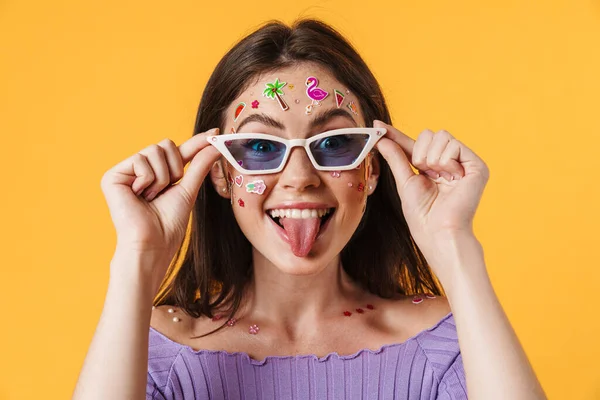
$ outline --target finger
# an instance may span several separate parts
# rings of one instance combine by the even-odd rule
[[[413,152],[412,163],[416,168],[422,171],[426,171],[430,169],[427,160],[428,153],[432,143],[434,139],[434,133],[426,128],[418,137],[414,146]]]
[[[401,194],[406,182],[415,175],[411,167],[408,159],[402,148],[394,140],[383,137],[378,141],[376,145],[379,152],[388,163],[396,181],[396,186]]]
[[[143,194],[146,198],[146,200],[150,201],[170,183],[170,178],[169,171],[164,151],[164,149],[156,144],[154,144],[139,152],[144,155],[145,155],[154,173],[155,178],[151,185],[146,188]]]
[[[219,134],[219,128],[214,128],[210,130],[203,133],[199,133],[194,135],[189,139],[178,147],[182,160],[183,164],[185,165],[192,160],[197,153],[204,148],[210,145],[205,138],[208,136],[215,135]]]
[[[180,180],[183,176],[184,172],[184,167],[180,152],[178,148],[173,141],[167,138],[160,142],[159,144],[164,150],[169,171],[170,178],[170,182],[173,184]]]
[[[427,167],[436,171],[440,172],[442,168],[441,168],[439,164],[441,155],[444,151],[452,138],[449,133],[440,131],[434,134],[427,150],[426,159],[426,163]]]
[[[139,153],[136,153],[116,165],[105,173],[101,181],[103,190],[113,185],[121,185],[129,187],[137,196],[145,188],[153,182],[154,178],[154,174],[145,156]]]
[[[385,137],[394,141],[400,146],[407,156],[408,160],[412,160],[413,156],[413,149],[415,144],[415,140],[405,134],[392,126],[383,122],[379,120],[374,120],[373,126],[376,128],[386,128],[387,132]]]
[[[209,145],[198,152],[191,161],[183,177],[177,186],[181,187],[186,192],[189,199],[193,202],[195,201],[197,194],[212,165],[218,160],[221,154],[214,146]],[[204,141],[208,144],[205,138]]]
[[[456,161],[464,167],[469,166],[471,162],[477,162],[478,164],[483,163],[483,160],[474,153],[473,151],[458,140],[454,138],[453,141],[459,146],[460,150],[456,159]],[[443,130],[439,132],[447,132]]]
[[[459,179],[463,177],[465,173],[463,166],[457,161],[460,157],[461,149],[460,143],[456,139],[452,139],[448,144],[441,155],[440,154],[439,163],[440,167],[445,171],[449,172],[455,179]]]

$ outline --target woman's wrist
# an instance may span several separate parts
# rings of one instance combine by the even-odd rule
[[[157,251],[151,251],[139,252],[118,246],[110,263],[110,277],[109,281],[111,286],[128,290],[134,290],[139,291],[142,296],[147,296],[149,302],[151,303],[163,279],[169,264],[165,259],[164,253]]]

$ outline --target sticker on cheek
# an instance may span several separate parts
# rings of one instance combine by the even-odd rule
[[[364,185],[362,182],[358,184],[357,188],[359,192],[365,191],[364,190]]]
[[[241,207],[245,207],[245,205],[244,201],[240,198],[238,200],[238,205]]]
[[[331,174],[331,176],[335,178],[339,178],[341,174],[341,171],[332,171]]]
[[[257,180],[246,184],[246,191],[249,193],[255,193],[261,195],[263,194],[265,189],[266,189],[266,186],[263,180]]]
[[[235,183],[238,187],[242,187],[243,181],[243,176],[241,175],[239,175],[235,177]]]

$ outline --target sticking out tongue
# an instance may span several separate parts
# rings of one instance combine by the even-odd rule
[[[281,218],[280,222],[287,234],[292,251],[297,257],[305,257],[310,251],[315,241],[320,229],[320,218],[315,217],[315,218],[300,219],[290,218]]]

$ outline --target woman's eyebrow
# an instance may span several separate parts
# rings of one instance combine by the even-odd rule
[[[310,128],[313,129],[316,127],[323,125],[333,118],[341,116],[357,125],[357,123],[349,112],[343,109],[334,108],[318,113],[316,116],[310,123]],[[258,114],[252,114],[242,120],[236,130],[236,131],[240,132],[242,127],[247,124],[252,122],[256,122],[279,129],[284,130],[285,128],[283,123],[264,113]]]
[[[357,123],[354,119],[350,113],[343,109],[333,108],[334,109],[329,109],[320,113],[311,121],[310,126],[311,129],[323,125],[333,118],[340,116],[345,118],[357,125]]]
[[[285,128],[284,124],[276,120],[270,116],[266,114],[262,113],[263,114],[253,114],[243,119],[236,130],[239,132],[244,125],[248,123],[254,122],[258,122],[264,124],[262,125],[271,126],[282,130],[286,129]]]

